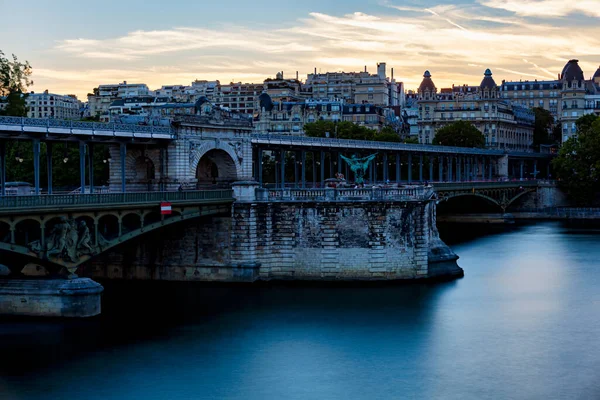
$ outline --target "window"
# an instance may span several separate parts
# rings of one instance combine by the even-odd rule
[[[375,97],[374,96],[373,94],[368,94],[368,99],[371,100]]]

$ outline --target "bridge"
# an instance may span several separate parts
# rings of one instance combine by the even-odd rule
[[[69,272],[72,276],[77,268],[94,257],[143,234],[183,221],[206,216],[230,213],[233,199],[231,190],[206,191],[90,194],[23,196],[10,196],[0,198],[0,250],[11,254],[25,257],[48,266],[53,274]],[[161,205],[166,203],[171,211],[167,214],[161,213]],[[21,270],[14,270],[13,273],[18,275]]]
[[[94,169],[92,165],[94,145],[104,144],[110,147],[110,190],[114,192],[168,190],[176,190],[180,185],[189,188],[205,188],[216,185],[227,185],[236,181],[254,179],[263,184],[273,184],[283,188],[290,184],[300,188],[323,186],[326,180],[340,173],[353,180],[348,166],[341,159],[342,155],[378,153],[369,169],[368,182],[389,181],[398,183],[429,182],[462,182],[488,180],[500,178],[530,179],[550,177],[550,154],[507,152],[495,150],[352,140],[259,134],[253,131],[251,122],[229,119],[214,113],[176,118],[171,127],[161,127],[8,117],[0,117],[0,195],[5,195],[6,167],[6,140],[28,140],[33,142],[34,193],[41,194],[40,170],[41,142],[45,142],[48,177],[45,193],[53,193],[52,170],[53,144],[78,142],[80,152],[79,185],[83,191],[94,191]]]
[[[491,150],[256,134],[248,121],[229,119],[213,110],[204,115],[176,118],[171,127],[157,127],[0,117],[0,249],[14,265],[0,267],[0,275],[10,274],[11,280],[0,280],[0,304],[3,296],[2,285],[10,285],[7,296],[15,307],[22,306],[12,294],[19,293],[24,262],[44,267],[51,276],[72,276],[84,266],[92,278],[121,278],[123,267],[134,261],[137,266],[129,275],[139,279],[229,281],[246,281],[278,279],[347,280],[429,279],[462,275],[454,254],[439,238],[435,222],[435,204],[464,196],[479,197],[504,209],[526,194],[541,190],[537,182],[523,179],[548,175],[550,156],[530,153],[509,153]],[[15,140],[33,141],[34,195],[30,196],[6,196],[6,143]],[[76,141],[80,154],[80,194],[52,194],[52,144]],[[378,153],[369,168],[368,188],[328,187],[331,179],[344,173],[350,183],[354,178],[342,162],[341,155]],[[96,144],[108,146],[110,174],[107,193],[94,193],[93,151]],[[43,149],[47,160],[47,188],[41,188],[39,167]],[[72,309],[78,302],[63,303],[54,310]],[[481,182],[514,177],[516,182]],[[171,214],[161,214],[161,204],[167,209],[170,202]],[[82,314],[91,315],[100,311],[94,306]]]

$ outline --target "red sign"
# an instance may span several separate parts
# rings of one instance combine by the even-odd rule
[[[160,205],[161,209],[161,214],[164,215],[171,215],[172,211],[171,203],[166,202],[162,202]]]

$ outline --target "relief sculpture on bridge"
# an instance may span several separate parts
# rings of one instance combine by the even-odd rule
[[[78,222],[73,219],[69,220],[65,217],[61,217],[58,223],[53,226],[49,234],[45,239],[46,244],[45,249],[40,240],[29,243],[30,250],[42,258],[45,253],[48,258],[56,258],[68,263],[78,263],[83,256],[92,255],[95,251],[92,241],[89,228],[86,222],[82,220]]]

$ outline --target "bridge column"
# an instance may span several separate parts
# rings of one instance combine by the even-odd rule
[[[342,173],[343,161],[341,157],[341,153],[338,151],[337,153],[336,151],[337,157],[337,171],[338,173]],[[346,176],[347,175],[348,175],[347,169],[345,174],[347,180],[349,180],[349,176]]]
[[[430,154],[429,157],[428,161],[429,163],[429,181],[433,182],[434,180],[434,172],[433,174],[434,169],[433,162],[434,156]]]
[[[257,177],[260,187],[264,186],[263,185],[263,150],[259,147],[257,151],[257,163],[256,161],[257,169]]]
[[[537,160],[534,160],[534,173],[533,178],[536,179],[537,179],[538,171],[537,167],[538,163]]]
[[[401,182],[401,156],[399,152],[396,152],[395,159],[396,159],[395,163],[396,173],[396,181],[399,185]]]
[[[410,153],[408,153],[408,183],[411,184],[412,182],[412,154]]]
[[[285,159],[286,153],[284,149],[280,149],[280,176],[281,188],[285,190]]]
[[[422,184],[423,180],[423,154],[420,154],[419,157],[419,180]]]
[[[439,181],[442,182],[443,182],[444,178],[443,171],[443,167],[444,157],[442,156],[438,156],[438,173]]]
[[[492,180],[493,178],[493,163],[491,157],[489,160],[489,180]]]
[[[316,188],[316,175],[317,177],[316,168],[316,153],[313,151],[311,151],[312,158],[311,156],[312,162],[312,174],[313,188]]]
[[[299,156],[299,151],[296,151],[294,154],[294,178],[295,182],[294,183],[294,187],[297,188],[299,187],[299,163],[300,165]]]
[[[388,178],[388,172],[389,174],[388,167],[388,157],[387,152],[384,152],[383,157],[383,172],[382,170],[383,176],[383,181],[386,182],[387,182]]]
[[[53,191],[53,180],[52,176],[53,168],[53,146],[51,142],[46,142],[46,146],[47,168],[47,193],[52,195]]]
[[[376,164],[376,160],[374,159],[370,161],[369,173],[370,179],[369,179],[371,184],[375,183],[374,182],[375,172]]]
[[[447,174],[449,183],[454,181],[453,176],[453,164],[454,158],[453,156],[449,156],[448,159],[448,174]]]
[[[458,156],[456,160],[456,165],[457,169],[456,174],[456,180],[457,182],[461,182],[462,180],[462,175],[461,177],[462,171],[461,169],[462,157]]]
[[[94,147],[92,143],[88,143],[88,161],[89,165],[88,166],[89,172],[90,194],[94,194],[94,164],[93,160],[94,154]]]
[[[520,163],[520,180],[523,180],[524,178],[524,160],[521,160]]]
[[[486,158],[484,157],[481,158],[482,168],[482,180],[485,180],[486,174]]]
[[[469,157],[467,157],[465,161],[466,162],[465,166],[466,178],[466,182],[471,181],[471,158]]]
[[[127,147],[125,143],[120,143],[120,152],[121,184],[121,190],[123,193],[126,192],[126,168],[125,163],[126,159]]]
[[[38,195],[40,194],[40,141],[37,139],[33,139],[33,151],[34,155],[33,159],[34,165],[34,178],[35,194]]]
[[[85,175],[86,159],[85,142],[81,141],[79,143],[79,151],[80,181],[81,189],[80,193],[85,195]]]
[[[307,151],[303,150],[301,152],[301,178],[302,182],[301,186],[303,189],[306,188],[306,152]]]
[[[321,187],[324,187],[324,183],[325,179],[324,174],[325,176],[325,154],[323,150],[321,150],[320,153],[320,173]]]

